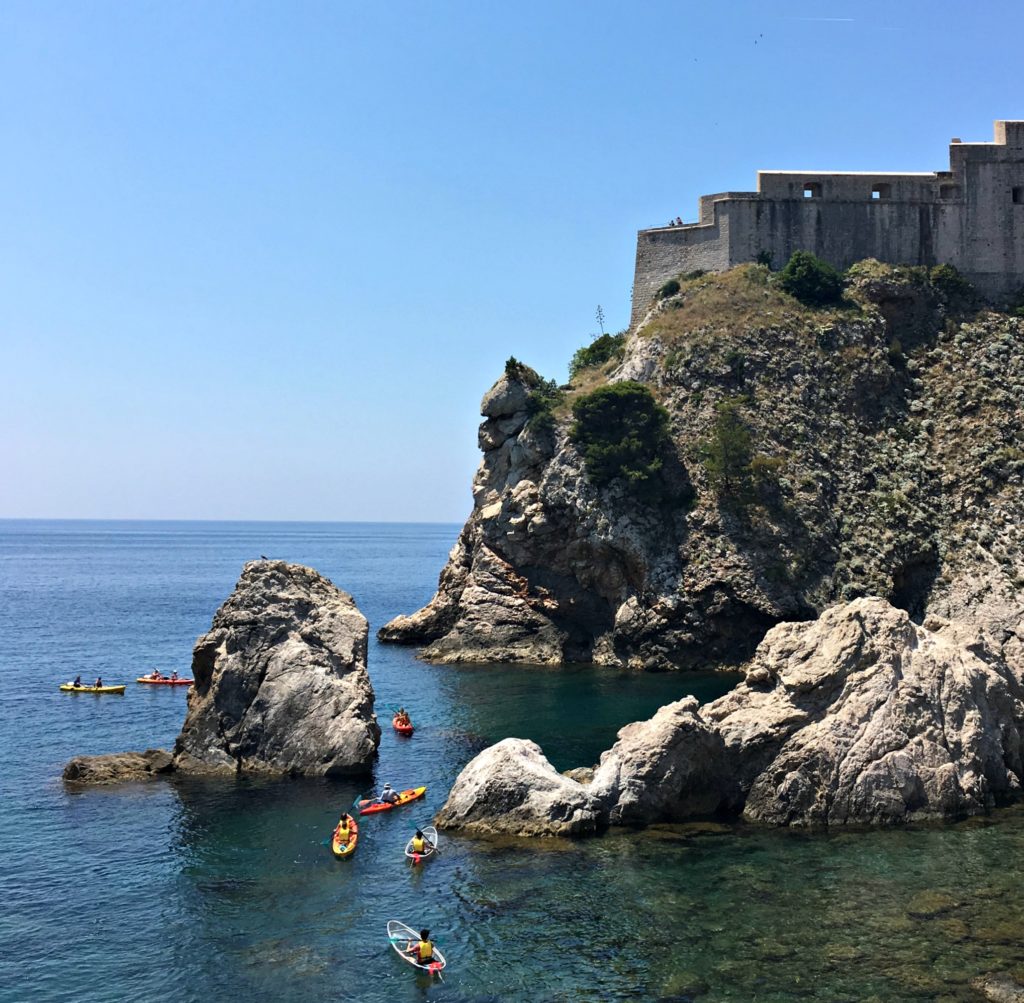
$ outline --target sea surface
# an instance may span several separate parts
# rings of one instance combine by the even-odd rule
[[[361,784],[316,780],[179,780],[79,791],[65,790],[59,772],[71,755],[171,746],[184,716],[185,692],[136,686],[134,677],[151,669],[189,671],[191,646],[233,587],[244,562],[261,554],[312,565],[353,595],[374,630],[396,613],[413,611],[429,599],[458,527],[452,525],[0,521],[0,995],[0,1001],[364,1000],[368,1001],[839,1000],[978,1000],[968,982],[977,975],[1006,971],[1024,979],[1024,811],[1015,809],[952,826],[820,835],[729,825],[663,826],[580,842],[524,840],[481,842],[442,835],[439,857],[413,868],[402,849],[414,826],[427,824],[465,762],[487,745],[508,735],[535,739],[559,769],[593,764],[620,727],[689,692],[710,700],[733,685],[731,676],[637,675],[597,668],[447,667],[422,663],[411,649],[370,644],[369,665],[384,733],[375,777]],[[399,787],[428,784],[426,801],[363,821],[356,854],[337,862],[325,843],[338,817],[360,794],[387,781]],[[389,918],[429,928],[450,961],[442,982],[425,979],[390,951],[384,929]],[[124,697],[60,693],[56,686],[77,674],[130,684]],[[417,731],[405,740],[386,725],[399,702],[411,710]]]

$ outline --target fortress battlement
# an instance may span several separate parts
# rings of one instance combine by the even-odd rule
[[[951,263],[987,297],[996,301],[1014,295],[1024,286],[1024,120],[996,120],[993,142],[964,143],[954,138],[949,147],[950,170],[929,172],[758,171],[756,192],[726,192],[700,197],[698,222],[645,229],[638,232],[631,324],[635,325],[645,315],[658,288],[672,276],[697,270],[720,271],[767,256],[778,268],[797,250],[809,251],[841,269],[870,256],[891,264],[931,265]]]

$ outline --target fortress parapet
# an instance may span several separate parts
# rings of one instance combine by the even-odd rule
[[[921,265],[952,264],[990,300],[1006,299],[1024,287],[1024,121],[996,121],[994,143],[951,143],[949,171],[922,173],[888,173],[808,171],[759,171],[757,192],[728,192],[700,197],[698,223],[639,230],[638,235],[631,324],[642,319],[660,285],[676,275],[697,270],[719,271],[766,256],[778,268],[797,250],[809,251],[841,269],[870,256],[887,263]]]

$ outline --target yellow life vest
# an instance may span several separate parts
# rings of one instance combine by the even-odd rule
[[[418,957],[421,963],[431,961],[433,956],[433,944],[429,941],[420,941],[417,946]]]
[[[350,836],[350,829],[346,823],[340,823],[337,830],[338,842],[347,842]]]
[[[414,837],[412,841],[412,848],[414,853],[423,853],[425,848],[425,839]]]

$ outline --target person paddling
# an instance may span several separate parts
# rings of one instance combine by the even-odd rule
[[[399,794],[391,788],[390,783],[386,783],[378,799],[379,803],[395,804],[399,799]]]
[[[75,678],[72,684],[74,688],[81,688],[82,686],[81,677],[79,673]]]
[[[97,677],[93,687],[98,689],[103,687],[103,682],[101,677]]]
[[[336,828],[335,833],[336,840],[340,846],[347,846],[351,837],[351,830],[350,826],[351,818],[347,813],[340,820]]]
[[[433,956],[434,946],[429,936],[430,931],[427,928],[420,931],[420,942],[410,941],[405,952],[421,965],[429,965],[433,960]]]
[[[399,708],[395,719],[397,724],[402,727],[406,727],[411,725],[411,720],[407,711],[403,708]]]
[[[172,671],[172,672],[170,677],[171,681],[177,681],[179,677],[177,672],[176,670]]]
[[[421,830],[417,829],[412,840],[412,850],[414,854],[424,855],[434,849],[434,845],[426,838]]]

